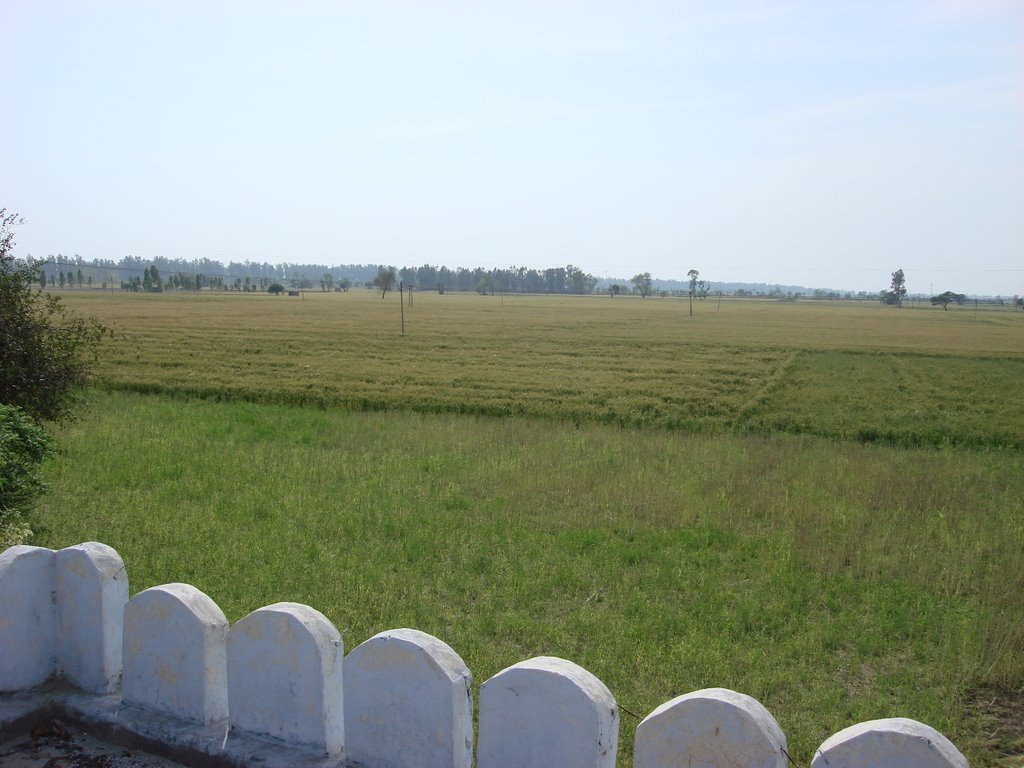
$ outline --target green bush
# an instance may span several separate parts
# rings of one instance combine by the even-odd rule
[[[13,229],[20,221],[16,214],[8,214],[0,208],[0,403],[19,406],[35,418],[45,420],[60,420],[70,416],[74,393],[85,384],[104,328],[96,322],[69,314],[61,299],[31,287],[37,275],[37,266],[33,261],[16,259],[13,254]]]
[[[26,521],[28,513],[35,498],[47,488],[39,472],[40,465],[51,450],[50,439],[43,429],[21,409],[15,406],[0,405],[0,551],[16,544],[23,543],[31,533]]]

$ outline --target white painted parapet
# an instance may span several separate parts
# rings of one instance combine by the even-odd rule
[[[477,768],[612,768],[615,764],[618,739],[619,716],[617,704],[607,687],[591,673],[572,662],[552,657],[536,657],[503,670],[482,685],[480,693],[479,740],[477,756]]]
[[[0,694],[0,725],[0,734],[64,712],[71,719],[166,747],[166,752],[192,756],[198,764],[259,765],[273,768],[471,768],[474,764],[472,674],[458,654],[439,639],[411,628],[381,632],[344,656],[342,636],[324,615],[302,603],[277,603],[254,611],[231,627],[215,602],[190,584],[168,584],[147,589],[128,601],[128,581],[122,558],[107,545],[90,542],[58,551],[19,545],[0,553]],[[618,743],[619,709],[608,688],[587,670],[561,658],[536,657],[503,670],[480,686],[476,768],[614,768]],[[789,768],[785,734],[767,709],[751,697],[717,687],[682,695],[654,709],[636,728],[633,768]],[[840,731],[820,745],[809,768],[968,768],[967,760],[945,736],[918,721],[898,718],[861,723]],[[74,686],[42,685],[62,676]]]
[[[210,723],[227,717],[226,642],[228,623],[223,613],[213,600],[193,586],[185,584],[167,584],[142,591],[128,602],[124,615],[122,698],[126,703],[200,723]]]
[[[227,641],[227,672],[229,717],[231,725],[257,734],[269,735],[295,745],[311,747],[331,755],[341,755],[344,746],[343,667],[343,645],[340,633],[323,614],[306,605],[289,602],[281,602],[257,610],[237,622],[230,630]]]
[[[447,644],[428,634],[414,629],[398,629],[380,633],[361,644],[346,657],[344,665],[346,756],[354,763],[377,768],[469,768],[472,760],[473,730],[472,720],[471,673],[461,658]]]
[[[87,692],[106,693],[114,690],[119,682],[122,665],[122,642],[124,609],[128,599],[128,581],[123,561],[116,551],[107,545],[95,542],[87,542],[57,551],[55,559],[57,602],[57,648],[58,666],[68,681]]]
[[[866,765],[872,768],[968,768],[968,761],[947,738],[931,727],[914,720],[902,718],[890,718],[861,723],[842,730],[828,739],[818,748],[810,768],[861,768]]]
[[[787,768],[786,740],[781,728],[765,707],[752,697],[723,688],[701,690],[677,697],[653,710],[637,727],[634,754],[634,768],[672,768],[683,765],[695,768],[715,768],[720,765],[735,768]]]
[[[41,684],[56,673],[56,631],[55,602],[56,588],[53,550],[37,547],[20,545],[9,548],[0,555],[0,691],[14,691],[30,689]]]

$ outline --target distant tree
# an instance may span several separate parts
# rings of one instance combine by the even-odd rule
[[[382,294],[381,298],[383,299],[388,291],[392,289],[396,281],[396,274],[393,268],[380,267],[377,276],[373,279],[372,283]]]
[[[691,297],[695,295],[698,287],[699,271],[695,269],[690,269],[687,273],[689,280],[689,290]]]
[[[267,291],[272,295],[278,295],[282,294],[285,290],[284,286],[277,282],[273,282],[268,286]]]
[[[347,277],[342,277],[338,283],[339,288],[341,288],[342,292],[347,292],[350,288],[353,282]]]
[[[581,294],[588,292],[587,275],[583,270],[572,265],[566,266],[566,277],[569,290],[574,293]]]
[[[609,296],[613,297],[620,294],[622,291],[622,287],[618,284],[612,284],[609,288]]]
[[[39,270],[39,276],[40,288],[45,290],[47,283],[47,278],[46,274],[44,270]]]
[[[66,279],[63,271],[58,271],[59,284],[60,288],[64,289],[65,285]]]
[[[331,291],[333,286],[333,277],[330,272],[326,272],[323,276],[322,283],[322,290],[327,291]]]
[[[689,280],[689,313],[692,317],[693,311],[693,299],[698,289],[699,271],[695,269],[690,269],[687,273]]]
[[[651,293],[652,287],[652,278],[650,272],[646,272],[635,275],[631,280],[635,290],[640,293],[641,297],[644,298]]]
[[[482,275],[477,285],[477,291],[482,295],[493,294],[496,288],[496,284],[494,276],[490,273]]]
[[[948,303],[955,303],[962,305],[966,299],[965,294],[958,294],[951,291],[947,291],[935,296],[931,297],[930,302],[933,306],[941,305],[944,310],[948,311]]]
[[[73,316],[65,307],[61,299],[32,287],[39,267],[36,263],[16,260],[13,254],[13,227],[21,222],[17,216],[0,209],[0,404],[18,406],[34,418],[45,420],[60,420],[68,417],[77,391],[87,381],[98,343],[105,329],[96,322]]]
[[[899,269],[891,274],[891,283],[889,291],[882,291],[880,295],[881,301],[888,305],[894,305],[901,306],[904,296],[908,293],[905,284],[905,276],[902,269]]]

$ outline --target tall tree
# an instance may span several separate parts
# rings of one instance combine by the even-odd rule
[[[698,287],[699,271],[695,269],[690,269],[687,273],[689,280],[689,313],[692,317],[693,311],[693,299]]]
[[[891,283],[889,292],[883,292],[883,299],[885,303],[901,306],[903,299],[907,292],[905,285],[905,275],[901,268],[891,274]]]

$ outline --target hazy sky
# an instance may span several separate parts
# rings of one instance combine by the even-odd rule
[[[887,288],[891,271],[904,268],[909,291],[1024,295],[1024,1],[1014,0],[861,0],[678,2],[345,2],[0,0],[0,204],[28,218],[17,234],[19,255],[79,254],[88,259],[158,256],[231,260],[543,267],[574,264],[596,275],[627,278],[640,271],[680,280],[691,267],[712,282],[738,280],[874,291]]]

